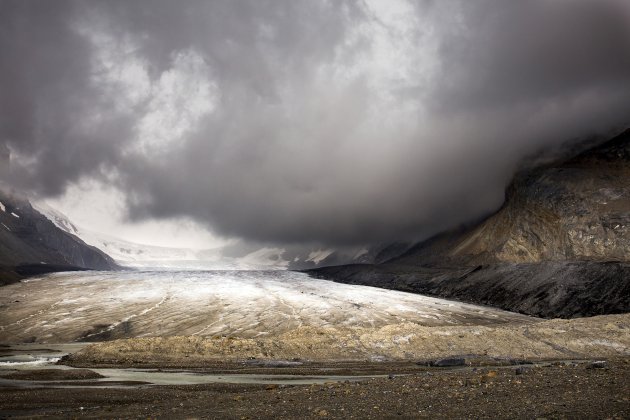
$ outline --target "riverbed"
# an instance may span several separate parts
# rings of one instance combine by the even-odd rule
[[[297,368],[303,363],[292,361],[276,361],[271,365],[258,364],[247,361],[240,364],[240,370],[260,368],[259,370],[270,371],[264,367],[272,366],[276,370],[273,374],[249,373],[230,373],[230,369],[221,373],[213,373],[211,369],[149,369],[127,368],[101,368],[79,369],[58,363],[63,357],[84,347],[86,343],[68,343],[43,346],[39,344],[24,344],[0,347],[0,388],[118,388],[141,387],[159,385],[243,384],[292,385],[308,385],[343,382],[352,382],[387,376],[383,374],[359,375],[336,375],[332,374],[308,375],[292,373],[284,374],[282,368]],[[75,371],[87,371],[96,374],[86,379],[76,379],[70,374]],[[30,379],[19,379],[22,375]]]

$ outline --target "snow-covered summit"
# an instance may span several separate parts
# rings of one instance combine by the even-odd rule
[[[211,249],[201,249],[174,247],[167,247],[136,243],[84,228],[70,221],[68,217],[45,202],[33,200],[33,206],[58,227],[108,254],[119,264],[128,267],[170,269],[184,269],[197,270],[201,269],[222,270],[275,270],[312,268],[349,263],[372,263],[377,261],[385,248],[381,247],[365,248],[327,248],[315,245],[283,247],[266,244],[234,243]]]

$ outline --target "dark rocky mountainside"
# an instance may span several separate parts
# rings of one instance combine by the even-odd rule
[[[119,268],[112,258],[96,248],[88,245],[79,238],[60,229],[44,216],[33,208],[29,201],[0,188],[0,285],[11,283],[29,275],[58,271],[85,269],[110,270]]]
[[[501,262],[521,263],[547,261],[585,260],[606,261],[611,260],[630,261],[630,132],[626,132],[612,141],[558,165],[541,168],[518,175],[508,189],[504,206],[496,213],[477,226],[461,232],[451,232],[440,235],[415,247],[396,261],[403,263],[442,264],[451,263],[473,265]]]
[[[506,193],[506,201],[500,210],[477,225],[440,234],[413,247],[402,255],[382,264],[329,267],[311,271],[312,275],[342,282],[375,286],[435,295],[490,305],[542,317],[569,317],[626,312],[630,312],[630,129],[610,141],[567,160],[517,174]]]

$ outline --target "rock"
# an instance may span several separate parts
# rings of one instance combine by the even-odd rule
[[[594,369],[602,369],[607,368],[607,362],[602,360],[598,361],[595,361],[590,364],[589,368]]]
[[[533,362],[529,360],[519,359],[509,359],[509,363],[512,365],[532,365],[533,363]]]
[[[430,365],[436,367],[449,367],[466,366],[466,359],[464,358],[446,358],[444,359],[440,359],[432,362]]]
[[[462,358],[450,357],[452,358],[447,358],[434,360],[422,361],[416,362],[416,364],[421,366],[440,367],[449,367],[466,366],[466,359]]]
[[[529,369],[521,366],[515,369],[515,374],[518,375],[526,374]]]
[[[479,378],[467,378],[464,383],[464,386],[475,386],[480,385],[481,382]]]

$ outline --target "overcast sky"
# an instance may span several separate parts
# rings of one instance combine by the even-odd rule
[[[501,204],[505,187],[522,159],[570,140],[612,133],[630,123],[630,3],[626,0],[441,0],[437,1],[197,0],[119,0],[96,1],[0,0],[0,139],[12,149],[12,184],[46,198],[81,225],[143,242],[199,246],[219,245],[226,237],[276,243],[361,244],[423,237],[489,213]]]

